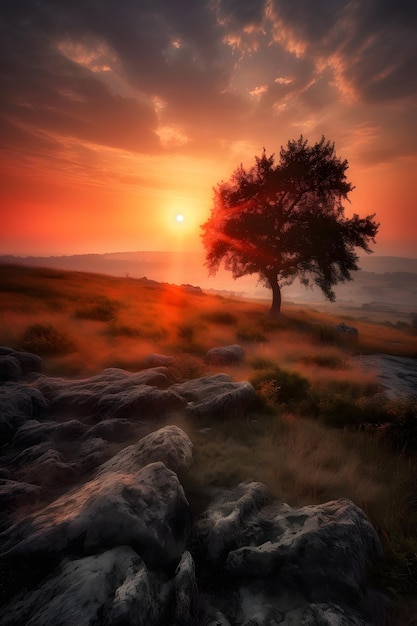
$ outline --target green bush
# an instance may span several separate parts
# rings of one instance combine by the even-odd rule
[[[67,354],[75,351],[76,347],[69,333],[63,329],[57,329],[51,325],[36,323],[28,327],[23,334],[22,343],[22,348],[27,351],[32,352],[41,356],[55,356]]]

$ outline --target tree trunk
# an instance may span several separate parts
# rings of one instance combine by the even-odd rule
[[[280,287],[278,283],[278,278],[276,273],[267,275],[268,281],[272,291],[272,303],[270,311],[270,317],[279,317],[281,310],[281,291]]]

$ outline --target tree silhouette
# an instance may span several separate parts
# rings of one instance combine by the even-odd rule
[[[281,147],[279,162],[275,164],[274,155],[268,156],[264,150],[261,157],[255,157],[255,165],[246,171],[241,164],[227,182],[221,182],[214,190],[214,202],[210,217],[202,227],[202,238],[206,251],[206,264],[211,274],[215,274],[222,263],[235,279],[250,274],[258,274],[260,281],[272,290],[271,315],[279,314],[281,307],[281,287],[291,284],[297,276],[304,285],[316,284],[330,301],[336,300],[333,288],[337,283],[351,280],[351,272],[358,270],[358,256],[354,250],[359,247],[370,254],[369,242],[374,242],[379,226],[374,220],[375,214],[362,218],[355,214],[350,218],[345,218],[342,203],[353,188],[346,178],[347,163],[336,156],[334,144],[323,138],[312,146],[302,136],[296,140],[289,141],[286,148]]]

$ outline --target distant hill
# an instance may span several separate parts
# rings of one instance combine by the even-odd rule
[[[121,275],[127,272],[134,277],[141,277],[148,272],[164,273],[169,268],[186,264],[187,270],[194,274],[206,274],[204,267],[204,252],[134,251],[132,252],[119,252],[99,254],[88,254],[60,256],[26,256],[0,255],[0,263],[13,264],[21,264],[32,266],[85,271],[90,271],[112,275]],[[404,272],[417,274],[417,258],[411,258],[367,255],[360,258],[360,269],[368,272],[381,273]]]
[[[256,275],[244,277],[234,282],[229,271],[221,270],[214,276],[209,276],[205,264],[204,252],[137,251],[99,254],[89,254],[45,257],[4,255],[0,257],[0,264],[13,264],[106,274],[112,276],[143,278],[174,284],[188,284],[197,285],[206,290],[224,291],[244,296],[269,299],[270,291],[258,284]],[[337,301],[353,303],[359,305],[376,301],[394,306],[400,304],[417,309],[417,258],[409,258],[368,255],[360,258],[360,271],[353,275],[353,280],[336,288]],[[320,303],[326,302],[318,289],[306,289],[296,281],[291,287],[286,287],[283,295],[286,300]]]

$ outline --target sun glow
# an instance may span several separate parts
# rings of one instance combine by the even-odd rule
[[[176,222],[179,223],[183,223],[184,221],[184,215],[180,213],[178,213],[175,217]]]

